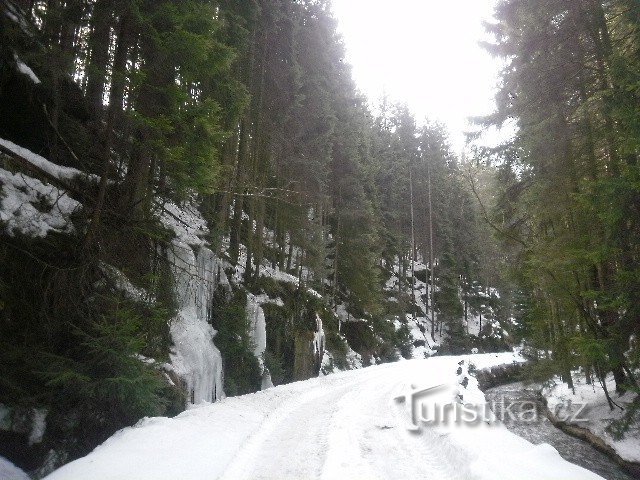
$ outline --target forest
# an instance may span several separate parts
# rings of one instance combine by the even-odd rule
[[[147,416],[174,416],[199,399],[199,380],[184,375],[177,360],[175,328],[187,315],[178,294],[190,273],[209,290],[195,306],[220,369],[201,400],[209,401],[338,370],[415,356],[504,351],[518,345],[532,361],[529,375],[542,381],[558,374],[571,389],[576,368],[605,389],[610,408],[616,408],[615,393],[640,392],[636,378],[640,360],[640,4],[635,0],[500,0],[487,30],[494,39],[484,47],[504,62],[494,114],[478,119],[464,155],[453,151],[444,125],[415,118],[408,106],[382,98],[373,105],[356,87],[328,0],[1,0],[0,40],[0,420],[0,454],[26,470],[42,474],[83,455],[117,431]],[[497,147],[481,147],[472,140],[485,129],[511,123],[517,126],[515,136]],[[613,428],[620,436],[640,418],[638,399]],[[34,441],[32,424],[44,415],[47,427]],[[607,391],[605,378],[613,373],[616,392]]]

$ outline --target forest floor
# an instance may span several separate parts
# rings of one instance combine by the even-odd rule
[[[63,467],[49,476],[46,480],[173,479],[193,480],[232,479],[386,479],[485,479],[508,478],[531,479],[599,479],[597,475],[565,461],[549,444],[534,445],[510,432],[496,421],[433,423],[424,422],[438,405],[451,404],[463,396],[465,403],[480,405],[486,401],[475,379],[467,373],[471,363],[479,369],[522,360],[517,354],[504,353],[441,357],[392,363],[339,373],[273,388],[253,394],[230,398],[211,404],[200,404],[174,418],[147,418],[132,427],[121,430],[90,454]],[[418,396],[411,393],[429,387],[439,387]]]

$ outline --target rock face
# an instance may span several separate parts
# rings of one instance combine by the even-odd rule
[[[250,332],[254,347],[254,354],[258,359],[264,371],[264,365],[263,358],[266,348],[266,328],[265,315],[259,298],[249,292],[247,295],[247,316],[250,322]]]
[[[489,369],[484,369],[476,371],[475,376],[478,381],[480,389],[483,390],[508,383],[517,381],[520,374],[524,368],[524,364],[520,363],[515,363],[511,364],[508,364],[496,366]]]
[[[248,318],[250,322],[250,333],[254,348],[254,354],[258,360],[261,371],[261,391],[274,386],[271,378],[271,374],[265,364],[264,358],[267,345],[267,330],[265,313],[262,307],[262,302],[270,300],[268,296],[258,296],[248,293],[246,309]]]
[[[46,411],[41,409],[10,407],[0,404],[0,479],[15,478],[11,476],[3,477],[1,465],[2,456],[11,459],[16,464],[29,471],[36,471],[44,462],[48,453],[48,449],[41,442],[46,426]]]
[[[298,332],[294,339],[294,363],[293,372],[294,380],[296,381],[308,379],[317,375],[317,370],[315,370],[315,361],[313,347],[314,332]]]
[[[294,355],[293,376],[295,381],[304,380],[317,376],[320,371],[325,350],[325,336],[320,316],[316,313],[314,313],[316,325],[314,331],[306,330],[296,332],[294,339]]]

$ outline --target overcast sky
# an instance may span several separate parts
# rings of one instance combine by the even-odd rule
[[[394,101],[406,102],[420,123],[425,117],[444,123],[449,129],[451,142],[458,152],[464,144],[464,132],[469,129],[467,118],[491,113],[494,106],[494,95],[500,64],[478,45],[479,40],[488,39],[481,21],[491,19],[496,0],[357,0],[332,0],[334,12],[347,49],[347,59],[353,67],[354,78],[359,88],[375,106],[384,92]]]

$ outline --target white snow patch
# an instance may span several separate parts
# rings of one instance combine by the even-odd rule
[[[194,205],[188,203],[179,207],[170,201],[163,204],[163,209],[160,215],[161,222],[168,228],[174,231],[179,240],[186,244],[197,246],[204,245],[205,241],[201,238],[209,232],[206,223]]]
[[[266,304],[273,304],[282,307],[284,306],[284,301],[279,297],[278,297],[274,299],[263,293],[264,294],[254,295],[256,302],[257,302],[261,305]]]
[[[21,74],[25,75],[36,85],[41,83],[40,79],[36,75],[30,67],[20,60],[17,54],[14,53],[14,58],[17,64],[18,70]]]
[[[322,295],[315,290],[311,288],[308,288],[307,291],[309,294],[319,299],[321,299],[323,298]]]
[[[28,441],[30,446],[41,442],[46,430],[46,418],[48,413],[47,409],[43,408],[37,408],[33,410],[32,425]]]
[[[17,232],[34,237],[44,237],[51,231],[69,233],[73,231],[73,226],[70,220],[71,215],[81,207],[80,203],[74,200],[61,190],[21,173],[13,174],[5,169],[0,169],[0,219],[5,225],[5,230],[11,235]]]
[[[23,471],[14,465],[6,459],[0,455],[0,480],[30,480],[30,477]]]
[[[346,357],[348,365],[350,369],[359,369],[363,368],[363,363],[362,356],[358,353],[353,350],[349,347]]]
[[[277,281],[288,283],[298,286],[299,285],[299,281],[298,277],[278,269],[275,269],[269,266],[261,266],[260,276],[272,278]]]
[[[99,177],[95,175],[87,174],[77,169],[58,165],[31,151],[16,144],[6,139],[0,138],[0,145],[17,155],[26,159],[35,166],[53,176],[61,180],[72,180],[78,177],[95,181],[99,181]]]
[[[145,289],[139,288],[133,285],[123,272],[112,266],[105,263],[101,263],[100,267],[105,274],[113,281],[117,289],[125,293],[127,297],[131,300],[139,302],[153,302],[154,299]]]

